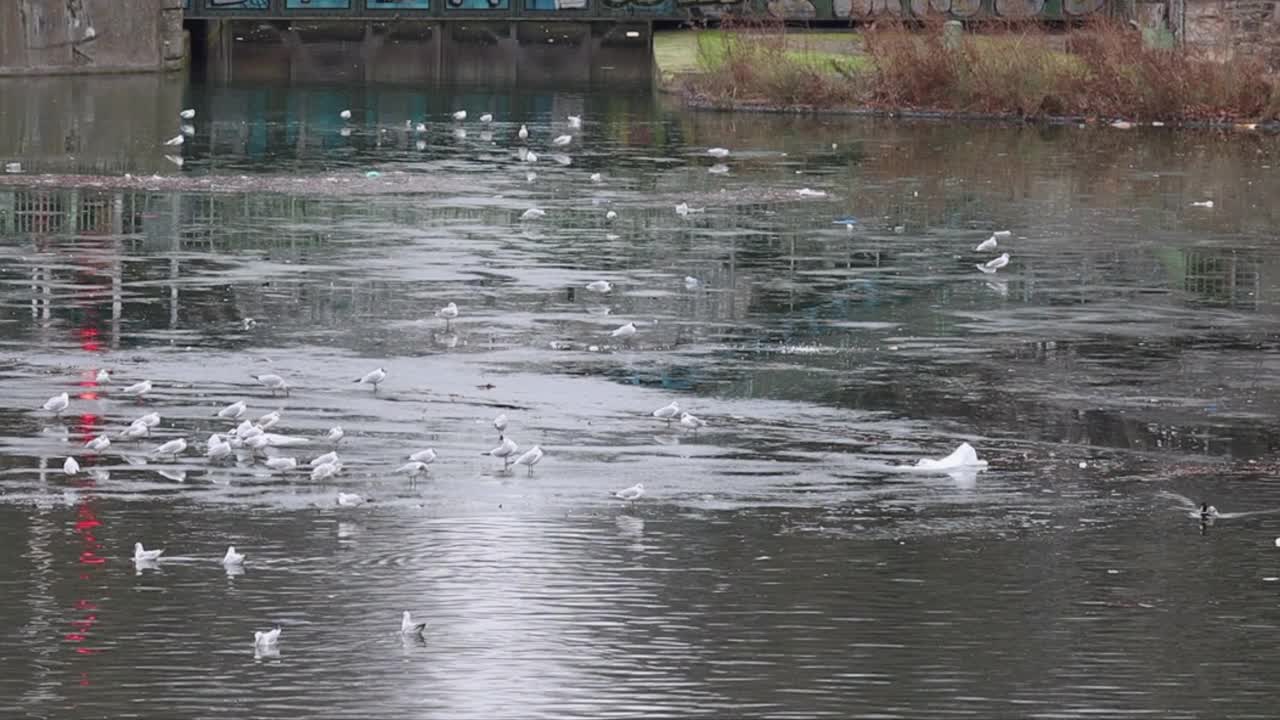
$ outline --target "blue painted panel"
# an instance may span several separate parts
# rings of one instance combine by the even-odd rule
[[[346,9],[350,8],[351,0],[286,0],[286,9],[313,10]]]
[[[426,10],[430,9],[430,0],[367,0],[367,8],[370,10]]]
[[[449,10],[467,10],[474,11],[478,10],[491,11],[495,11],[508,10],[510,6],[509,0],[445,0],[445,7]]]
[[[533,11],[584,11],[590,8],[589,0],[525,0],[525,9]]]

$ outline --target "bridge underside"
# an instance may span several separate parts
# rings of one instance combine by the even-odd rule
[[[652,74],[652,33],[649,21],[544,22],[471,19],[466,21],[417,20],[381,21],[316,19],[281,21],[218,20],[206,22],[196,30],[204,36],[192,44],[204,57],[193,58],[211,82],[343,83],[348,82],[398,83],[468,83],[536,85],[547,83],[590,82],[648,83]]]

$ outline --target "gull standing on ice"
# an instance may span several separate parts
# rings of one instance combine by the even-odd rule
[[[530,208],[523,212],[520,218],[522,221],[539,219],[545,216],[547,214],[544,210],[537,208]]]
[[[365,498],[357,494],[351,493],[339,492],[337,495],[337,503],[339,506],[350,507],[360,506],[366,502]]]
[[[141,542],[136,542],[134,550],[134,559],[135,563],[141,563],[156,562],[164,552],[164,549],[156,550],[145,550]]]
[[[977,264],[976,267],[985,274],[992,274],[1009,264],[1010,257],[1007,252],[983,264]]]
[[[446,319],[446,330],[450,329],[452,320],[458,317],[459,311],[456,303],[451,302],[435,312],[435,317]]]
[[[416,452],[410,455],[408,459],[414,462],[420,463],[424,465],[429,465],[435,462],[438,456],[434,449],[429,448],[424,450]]]
[[[516,465],[523,465],[528,467],[528,473],[532,476],[533,466],[537,464],[544,456],[544,452],[540,446],[535,446],[517,458],[514,463]]]
[[[311,472],[310,479],[314,482],[325,480],[337,475],[341,466],[337,463],[326,463],[314,467]]]
[[[232,420],[237,420],[244,415],[247,409],[245,402],[241,400],[226,406],[217,413],[217,417]]]
[[[586,285],[586,289],[600,293],[608,293],[612,291],[613,285],[609,281],[601,280],[597,280]]]
[[[628,339],[637,333],[637,329],[634,322],[629,322],[609,332],[611,337],[618,338]]]
[[[553,145],[558,146],[565,146],[570,145],[573,139],[571,135],[560,135],[553,139]]]
[[[108,370],[104,369],[99,369],[95,377],[95,382],[100,385],[111,384],[111,376]]]
[[[487,452],[481,454],[504,460],[504,470],[511,464],[511,457],[518,450],[518,446],[514,441],[509,438],[504,436],[498,446]]]
[[[388,376],[383,368],[378,368],[353,381],[360,384],[372,384],[376,394],[379,384]]]
[[[286,473],[297,468],[297,460],[293,457],[276,456],[267,459],[264,463],[268,468],[282,473]]]
[[[178,438],[164,443],[154,449],[151,454],[152,456],[171,455],[176,459],[187,449],[188,445],[185,438]]]
[[[151,391],[153,387],[152,382],[148,380],[144,380],[124,388],[123,393],[128,395],[132,395],[141,398]]]
[[[680,422],[681,426],[696,431],[700,428],[706,426],[707,422],[687,412],[683,412],[680,417]]]
[[[340,460],[336,451],[331,451],[315,458],[309,463],[309,467],[314,468],[328,464],[340,464]]]
[[[615,497],[624,500],[633,502],[643,496],[645,491],[642,483],[638,483],[630,487],[618,491],[614,493]]]
[[[993,236],[985,240],[975,247],[975,252],[985,252],[993,250],[997,248],[998,244],[997,238],[993,235]]]
[[[77,460],[73,457],[68,456],[65,460],[63,466],[64,473],[67,475],[73,476],[80,472],[80,466]]]
[[[529,132],[526,125],[522,124],[519,129],[517,135],[520,140],[527,140],[529,136]]]
[[[278,390],[283,390],[287,397],[290,393],[290,390],[284,379],[280,376],[276,374],[263,374],[261,375],[253,375],[254,379],[260,384],[266,388],[271,390],[273,398]]]
[[[669,404],[652,412],[653,417],[663,420],[669,425],[674,417],[680,413],[678,402],[674,401]]]
[[[43,404],[42,409],[46,411],[52,412],[56,415],[61,415],[62,412],[66,410],[69,405],[69,394],[65,392],[51,397]]]
[[[242,553],[237,553],[234,546],[229,546],[222,560],[222,564],[225,566],[237,566],[242,565],[245,557]]]
[[[427,472],[428,468],[427,464],[419,461],[411,461],[397,468],[396,473],[407,475],[411,482]]]
[[[493,426],[499,431],[500,439],[508,425],[508,418],[505,413],[501,413],[493,419]]]
[[[276,410],[265,414],[257,419],[256,426],[261,430],[265,432],[278,424],[281,418],[281,410]]]
[[[86,448],[96,453],[100,453],[105,450],[110,446],[110,439],[106,433],[103,433],[88,441],[85,445]]]
[[[582,117],[580,116],[568,115],[567,118],[568,126],[571,128],[581,128],[582,124]]]
[[[325,438],[327,442],[336,447],[345,436],[345,432],[341,426],[335,426],[328,431]]]

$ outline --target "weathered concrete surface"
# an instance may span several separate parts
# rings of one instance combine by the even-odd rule
[[[1272,70],[1280,70],[1280,3],[1275,0],[1188,0],[1186,15],[1186,41],[1222,57],[1238,52],[1262,59]]]
[[[184,58],[182,0],[0,0],[0,75],[12,75],[160,71],[181,69]]]

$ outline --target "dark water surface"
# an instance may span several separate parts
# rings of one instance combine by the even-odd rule
[[[1280,152],[1275,137],[690,114],[643,95],[184,88],[135,80],[28,81],[0,87],[0,161],[23,164],[0,188],[0,718],[846,718],[1275,717],[1280,656],[1280,484],[1275,483],[1280,329]],[[240,398],[255,417],[281,408],[279,432],[308,440],[272,453],[311,460],[330,426],[344,426],[343,472],[331,481],[274,473],[246,454],[221,467],[203,459],[206,437],[231,426],[213,413]],[[531,475],[481,455],[499,440],[490,422],[501,411],[522,450],[539,443],[548,453]],[[986,472],[926,476],[896,467],[943,455],[965,440],[992,464]],[[82,443],[152,410],[164,417],[152,438],[91,453]],[[40,173],[128,174],[149,189],[72,188]],[[1012,262],[996,274],[979,273],[974,247],[998,229]],[[695,434],[649,417],[672,399],[709,423]],[[408,453],[431,446],[441,457],[416,484],[395,473]],[[197,107],[193,136],[180,148],[165,147],[184,105]],[[252,633],[281,625],[279,656],[255,657]],[[430,623],[425,644],[398,635],[403,609]],[[1203,532],[1185,504],[1204,499],[1226,514]],[[249,377],[269,371],[288,378],[291,396],[274,398]],[[180,459],[147,457],[155,444],[183,436],[193,445]],[[166,549],[158,568],[134,570],[132,545]],[[229,543],[248,555],[243,574],[227,574],[219,562]],[[539,163],[519,163],[515,130],[524,122]],[[351,380],[381,365],[390,375],[377,393]],[[710,146],[732,147],[727,173],[711,173]],[[73,396],[62,418],[38,409],[62,390]],[[184,182],[213,175],[226,192],[190,192]],[[145,378],[156,388],[139,403],[120,389]],[[648,494],[630,505],[611,494],[640,481]],[[432,313],[452,300],[461,313],[449,328]],[[337,507],[339,490],[371,499],[361,507]],[[640,331],[625,343],[608,332],[631,320]],[[599,278],[616,284],[609,295],[584,289]]]

